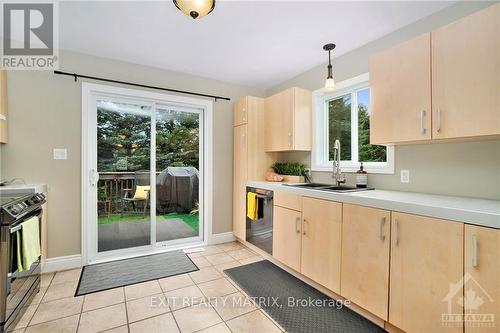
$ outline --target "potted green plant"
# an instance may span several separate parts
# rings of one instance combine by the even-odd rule
[[[308,175],[306,171],[306,166],[302,164],[298,163],[282,162],[276,162],[272,167],[274,172],[282,176],[284,182],[293,183],[303,183],[308,179]]]

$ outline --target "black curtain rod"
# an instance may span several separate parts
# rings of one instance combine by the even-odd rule
[[[78,78],[82,78],[101,81],[121,84],[139,87],[159,90],[172,92],[191,95],[203,97],[214,98],[216,102],[218,99],[230,101],[230,98],[213,95],[199,93],[186,91],[182,90],[172,89],[155,86],[146,85],[130,82],[115,80],[111,79],[103,78],[72,73],[55,70],[54,74],[60,75],[64,75],[73,77],[76,83]]]

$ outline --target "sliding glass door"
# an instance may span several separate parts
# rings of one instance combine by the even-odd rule
[[[156,185],[156,241],[160,243],[171,241],[176,242],[199,237],[200,233],[200,199],[201,193],[200,189],[202,164],[200,163],[202,148],[200,139],[201,115],[200,110],[163,105],[159,105],[156,109],[156,161],[155,165],[157,174]]]
[[[87,190],[89,197],[87,227],[88,262],[105,260],[148,253],[203,241],[204,232],[203,215],[204,156],[203,151],[203,109],[193,106],[134,96],[95,93],[89,95],[88,122],[89,145],[85,163],[90,166]]]

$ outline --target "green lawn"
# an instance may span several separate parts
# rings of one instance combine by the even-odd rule
[[[109,217],[105,216],[99,216],[98,220],[98,224],[106,224],[123,223],[140,222],[144,222],[149,220],[149,215],[144,216],[137,214],[125,214],[121,217],[120,214],[114,214]],[[158,219],[159,223],[165,222],[165,220],[177,218],[180,219],[190,227],[196,232],[200,231],[199,230],[199,213],[190,214],[182,213],[168,213],[170,214],[159,215],[164,219]]]

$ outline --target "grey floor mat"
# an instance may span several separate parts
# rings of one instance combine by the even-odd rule
[[[298,300],[307,300],[320,301],[324,304],[331,304],[332,299],[319,291],[270,262],[266,260],[225,270],[226,274],[233,280],[251,297],[263,297],[267,300],[265,304],[261,304],[262,309],[266,312],[288,332],[306,333],[334,332],[343,333],[386,332],[384,330],[346,307],[338,309],[334,306],[289,306],[290,298],[296,305]],[[275,304],[273,299],[278,300]]]
[[[198,270],[198,268],[182,250],[132,258],[84,266],[81,274],[79,284],[75,296],[79,296],[95,292],[128,285],[186,273]]]

